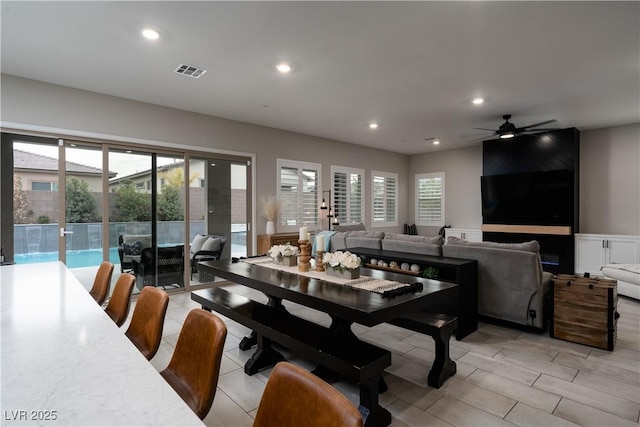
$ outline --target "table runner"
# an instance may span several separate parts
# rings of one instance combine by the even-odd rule
[[[302,276],[319,279],[324,281],[377,293],[386,296],[391,296],[422,289],[422,283],[414,283],[412,284],[380,279],[375,279],[371,277],[362,275],[356,279],[345,279],[329,275],[325,272],[320,272],[313,270],[306,272],[302,272],[298,270],[298,266],[286,266],[275,263],[271,257],[267,256],[256,257],[241,259],[242,262],[259,265],[265,267],[295,274]]]

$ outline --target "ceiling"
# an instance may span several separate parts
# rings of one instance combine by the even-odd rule
[[[498,129],[503,114],[512,114],[517,127],[556,118],[558,122],[543,127],[576,127],[583,130],[640,122],[640,2],[362,2],[56,2],[1,1],[1,69],[3,73],[125,98],[408,154],[470,146],[472,140],[491,135],[473,128]],[[173,73],[181,63],[207,69],[203,77],[196,79]],[[153,43],[139,36],[144,25],[158,29],[162,37]],[[293,71],[283,76],[274,67],[281,61],[292,63]],[[477,107],[470,102],[479,95],[486,101]],[[438,138],[442,143],[435,147],[427,138]],[[375,131],[368,126],[372,120],[380,124]]]

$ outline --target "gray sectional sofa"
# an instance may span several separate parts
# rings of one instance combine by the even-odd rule
[[[363,225],[359,225],[343,227],[330,237],[330,251],[345,250],[356,247],[433,256],[441,256],[453,258],[473,259],[478,261],[478,314],[489,317],[539,329],[546,329],[546,300],[552,274],[543,272],[538,241],[513,244],[489,242],[471,242],[453,237],[448,238],[445,245],[442,236],[428,236],[397,234],[365,230]]]

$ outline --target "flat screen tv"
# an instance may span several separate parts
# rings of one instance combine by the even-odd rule
[[[483,223],[488,224],[552,225],[572,225],[574,212],[574,191],[573,172],[568,170],[558,170],[554,171],[481,176],[482,208]]]

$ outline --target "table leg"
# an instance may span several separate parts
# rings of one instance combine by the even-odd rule
[[[457,370],[456,364],[450,357],[448,344],[450,339],[451,331],[443,329],[441,329],[439,335],[433,335],[432,337],[435,343],[435,358],[431,369],[428,375],[428,385],[435,388],[440,388],[446,379],[454,375]]]
[[[255,331],[252,331],[250,335],[242,338],[242,339],[239,345],[239,349],[244,351],[249,350],[249,349],[257,344],[257,335]]]
[[[254,353],[244,366],[244,372],[248,375],[253,375],[265,368],[272,366],[281,361],[285,360],[284,356],[280,353],[272,348],[271,341],[261,335],[257,335],[257,341],[258,347]]]
[[[380,382],[384,382],[381,376],[381,371],[380,373],[365,379],[359,384],[360,392],[360,399],[359,410],[363,416],[365,427],[385,427],[391,424],[391,415],[389,411],[379,405],[378,398]]]

